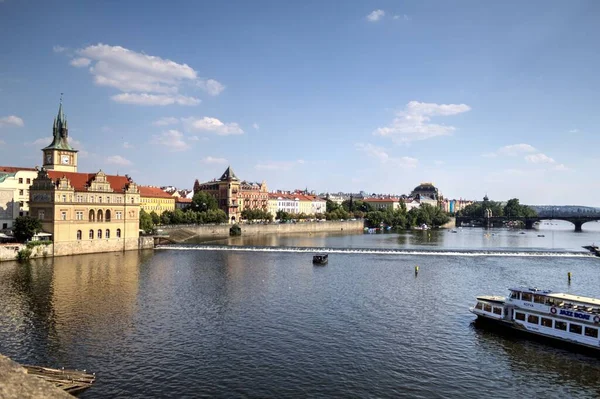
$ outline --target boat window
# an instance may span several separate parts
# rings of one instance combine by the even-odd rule
[[[502,315],[502,308],[494,307],[493,309],[493,313],[495,314]]]
[[[555,327],[553,328],[560,330],[566,331],[567,329],[567,323],[562,321],[559,321],[555,320]]]
[[[516,291],[511,291],[510,298],[513,299],[518,299],[516,300],[520,299],[520,292]]]
[[[476,306],[474,307],[477,309],[481,309],[479,310],[483,309],[483,304],[481,302],[477,302]]]
[[[533,295],[529,293],[522,293],[521,298],[524,302],[525,301],[531,302],[533,297]]]
[[[546,301],[544,296],[540,295],[534,295],[533,299],[535,303],[537,303],[544,304]]]
[[[541,325],[547,327],[552,328],[552,319],[542,317],[541,320]]]
[[[598,338],[598,329],[590,327],[585,327],[585,335],[590,337],[597,338]]]
[[[516,312],[515,313],[515,318],[516,320],[525,321],[525,315],[524,313]]]
[[[489,304],[485,304],[484,307],[484,311],[489,312],[491,313],[492,311],[492,306]]]
[[[579,334],[583,333],[582,332],[582,326],[578,324],[570,323],[569,326],[569,332]]]
[[[539,324],[539,317],[534,315],[528,315],[527,322],[533,324]]]

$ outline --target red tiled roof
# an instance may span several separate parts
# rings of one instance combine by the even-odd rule
[[[138,186],[138,188],[140,192],[140,196],[143,197],[164,198],[169,198],[173,199],[176,198],[157,187],[145,186]]]
[[[4,166],[0,166],[0,172],[11,173],[15,173],[19,171],[33,171],[37,170],[35,168],[19,167]]]
[[[74,187],[76,191],[86,191],[88,185],[96,175],[96,173],[84,173],[74,172],[54,171],[50,170],[48,173],[49,177],[54,181],[63,177],[68,178],[72,187]],[[106,175],[107,180],[110,184],[111,188],[116,192],[123,192],[126,185],[129,184],[129,179],[125,176]]]
[[[191,203],[192,201],[193,200],[188,198],[182,197],[175,197],[175,202],[184,203]]]

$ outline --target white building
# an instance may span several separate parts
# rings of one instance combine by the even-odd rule
[[[0,167],[0,230],[9,229],[13,227],[14,221],[17,217],[29,215],[29,188],[34,178],[37,178],[37,171],[33,168],[9,167]]]

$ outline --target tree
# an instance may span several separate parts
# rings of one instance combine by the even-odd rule
[[[277,212],[275,217],[282,222],[286,222],[292,219],[292,214],[289,213],[282,210],[277,211]]]
[[[205,192],[199,192],[193,195],[191,208],[195,211],[205,212],[209,210],[215,210],[219,208],[217,200],[209,194]]]
[[[519,204],[519,199],[513,198],[508,201],[504,208],[504,214],[509,217],[534,217],[538,214],[531,208],[525,205]]]
[[[160,220],[161,224],[168,225],[172,223],[172,212],[170,211],[164,211],[160,216]]]
[[[139,228],[145,232],[148,233],[152,231],[154,226],[154,224],[152,220],[152,217],[143,209],[141,209],[139,217]]]
[[[326,202],[326,211],[327,213],[332,212],[340,208],[340,205],[336,203],[329,199],[327,199]]]
[[[40,232],[42,227],[41,222],[39,219],[29,216],[21,216],[16,218],[13,227],[13,233],[16,239],[20,242],[24,242],[31,239],[36,233]]]
[[[151,211],[150,214],[153,224],[156,225],[160,224],[160,217],[155,211]]]

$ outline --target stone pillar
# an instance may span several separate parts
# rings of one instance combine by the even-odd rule
[[[579,220],[578,220],[573,221],[573,222],[575,226],[575,232],[582,232],[582,228],[583,222]]]

